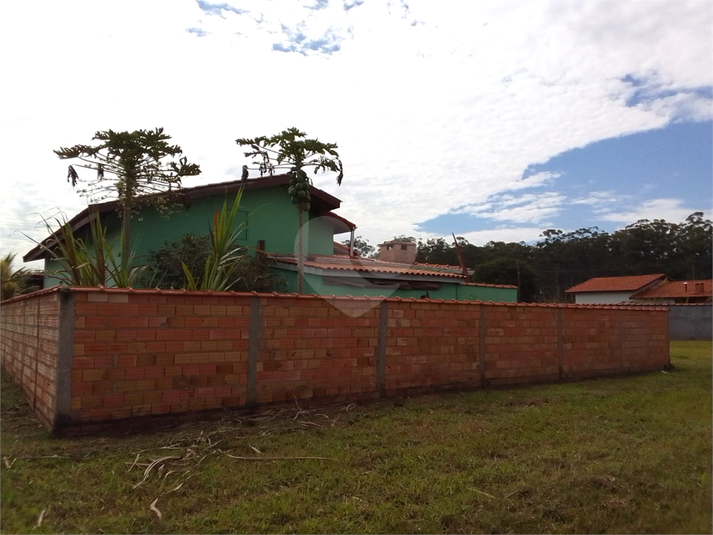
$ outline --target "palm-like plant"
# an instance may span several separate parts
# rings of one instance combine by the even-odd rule
[[[19,268],[14,271],[12,265],[16,255],[13,253],[9,253],[0,259],[0,272],[1,300],[8,299],[22,292],[26,285],[27,270],[24,268]]]
[[[53,246],[35,241],[45,253],[61,267],[51,274],[65,284],[72,286],[88,286],[113,285],[117,287],[129,287],[138,281],[144,266],[133,266],[135,254],[131,249],[128,255],[123,255],[117,260],[106,238],[106,228],[102,224],[98,213],[91,214],[90,227],[91,240],[87,241],[77,237],[68,221],[55,219],[58,229],[53,233],[50,223],[45,220],[44,222],[51,236],[55,236],[56,242]]]
[[[235,282],[234,274],[238,266],[237,262],[243,251],[234,244],[243,230],[243,225],[235,226],[235,220],[239,210],[242,196],[242,189],[237,194],[231,209],[228,211],[227,200],[223,204],[222,210],[215,212],[213,225],[210,229],[210,252],[206,261],[203,276],[197,281],[184,261],[182,265],[186,280],[187,289],[194,290],[228,291]]]

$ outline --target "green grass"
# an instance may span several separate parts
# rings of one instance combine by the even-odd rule
[[[563,533],[591,532],[712,533],[711,342],[673,342],[671,372],[562,384],[385,401],[363,406],[344,405],[322,410],[275,409],[189,425],[148,435],[52,439],[30,412],[17,388],[2,378],[1,532],[61,532],[88,533],[364,532],[492,532]],[[142,484],[147,462],[169,455],[177,457],[156,464]],[[227,456],[292,458],[278,461],[239,460]],[[153,501],[162,518],[149,508]],[[297,456],[330,458],[299,460]]]

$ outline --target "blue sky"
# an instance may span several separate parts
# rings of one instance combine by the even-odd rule
[[[545,173],[553,176],[546,186],[521,190],[524,195],[496,194],[483,203],[486,207],[479,215],[464,214],[462,206],[451,212],[418,224],[417,230],[436,234],[463,233],[517,225],[527,218],[527,213],[545,209],[550,212],[536,219],[544,228],[576,229],[595,226],[610,232],[634,222],[639,218],[668,218],[672,222],[682,221],[694,211],[703,211],[710,218],[713,201],[713,183],[711,176],[713,165],[713,122],[676,122],[663,128],[600,141],[556,155],[546,162],[527,166],[522,179]],[[521,209],[504,221],[486,215],[507,206]],[[554,196],[557,200],[552,204],[540,201]]]
[[[127,0],[116,2],[38,0],[0,3],[0,16],[5,23],[0,46],[14,53],[0,55],[0,69],[6,81],[0,101],[0,143],[8,157],[3,160],[3,194],[0,198],[0,251],[23,254],[47,233],[41,218],[71,217],[92,201],[79,196],[66,181],[67,166],[52,150],[90,141],[95,131],[163,128],[204,173],[183,183],[191,186],[239,179],[246,160],[234,139],[274,134],[295,126],[322,141],[338,143],[346,174],[340,187],[331,176],[315,176],[314,185],[343,200],[339,214],[357,224],[359,233],[373,244],[403,234],[425,239],[458,234],[479,245],[492,241],[536,241],[542,230],[553,227],[569,230],[596,225],[611,232],[644,217],[680,221],[696,210],[711,216],[711,122],[713,118],[713,4],[708,0],[587,0],[551,0],[471,2],[460,0]]]

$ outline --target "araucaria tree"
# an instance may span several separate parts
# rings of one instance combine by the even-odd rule
[[[267,173],[272,175],[276,169],[288,169],[292,175],[288,191],[293,203],[297,206],[298,218],[298,294],[304,293],[304,257],[302,219],[304,210],[309,212],[311,199],[309,189],[311,182],[305,171],[306,168],[313,168],[314,173],[330,171],[337,173],[337,184],[341,185],[343,177],[343,166],[338,154],[336,144],[321,142],[315,139],[307,139],[305,133],[295,128],[290,128],[270,137],[263,136],[249,139],[245,138],[237,139],[236,144],[251,148],[243,154],[247,157],[257,158],[252,162],[258,166],[261,176]]]
[[[138,130],[131,132],[97,131],[92,139],[98,143],[91,145],[78,145],[53,151],[62,159],[77,159],[80,163],[69,166],[67,178],[74,188],[81,180],[74,166],[96,171],[95,177],[85,181],[85,186],[78,191],[95,202],[116,195],[119,211],[122,218],[121,249],[121,262],[126,262],[130,255],[130,224],[132,213],[140,204],[152,204],[160,209],[166,207],[168,203],[166,196],[161,194],[179,188],[183,177],[201,174],[198,164],[188,163],[179,146],[169,144],[170,136],[164,133],[163,127],[150,130]]]

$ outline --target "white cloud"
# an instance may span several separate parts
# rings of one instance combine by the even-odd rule
[[[461,234],[469,243],[480,246],[484,245],[491,241],[496,242],[519,242],[534,243],[538,241],[543,229],[538,227],[515,227],[513,228],[498,228],[480,231],[469,232]]]
[[[711,206],[702,206],[703,203],[697,207],[684,206],[683,200],[678,199],[652,199],[644,202],[638,206],[629,205],[628,210],[613,212],[606,212],[601,215],[601,219],[615,223],[626,224],[630,224],[642,219],[654,220],[655,219],[663,219],[667,221],[674,222],[684,221],[690,215],[694,212],[700,211],[708,213],[711,213]]]
[[[708,2],[428,2],[308,2],[252,0],[207,2],[220,9],[185,0],[102,2],[71,0],[64,2],[3,3],[0,11],[5,27],[0,37],[3,53],[0,63],[5,82],[0,107],[0,142],[12,157],[4,160],[5,177],[13,177],[0,202],[0,237],[3,249],[26,252],[28,243],[16,235],[39,222],[35,214],[59,207],[71,215],[85,205],[64,181],[67,166],[51,153],[57,147],[88,142],[95,130],[164,127],[188,158],[201,164],[204,174],[185,185],[226,181],[245,161],[234,139],[277,132],[294,125],[310,134],[339,144],[347,173],[340,189],[330,177],[317,178],[316,185],[343,199],[342,215],[356,222],[372,242],[414,232],[417,224],[465,205],[478,207],[498,221],[543,222],[557,214],[564,197],[553,190],[498,209],[497,198],[536,186],[552,189],[567,178],[544,174],[522,178],[525,169],[564,151],[603,139],[661,127],[675,120],[711,118],[711,100],[693,89],[711,86],[711,9]],[[643,87],[654,96],[636,106],[626,104]],[[634,88],[627,75],[643,84]]]
[[[516,223],[533,223],[549,225],[547,220],[565,208],[564,204],[566,197],[559,193],[551,192],[512,195],[508,194],[491,195],[486,203],[465,206],[452,213],[466,213],[470,215],[497,221],[504,221]]]

